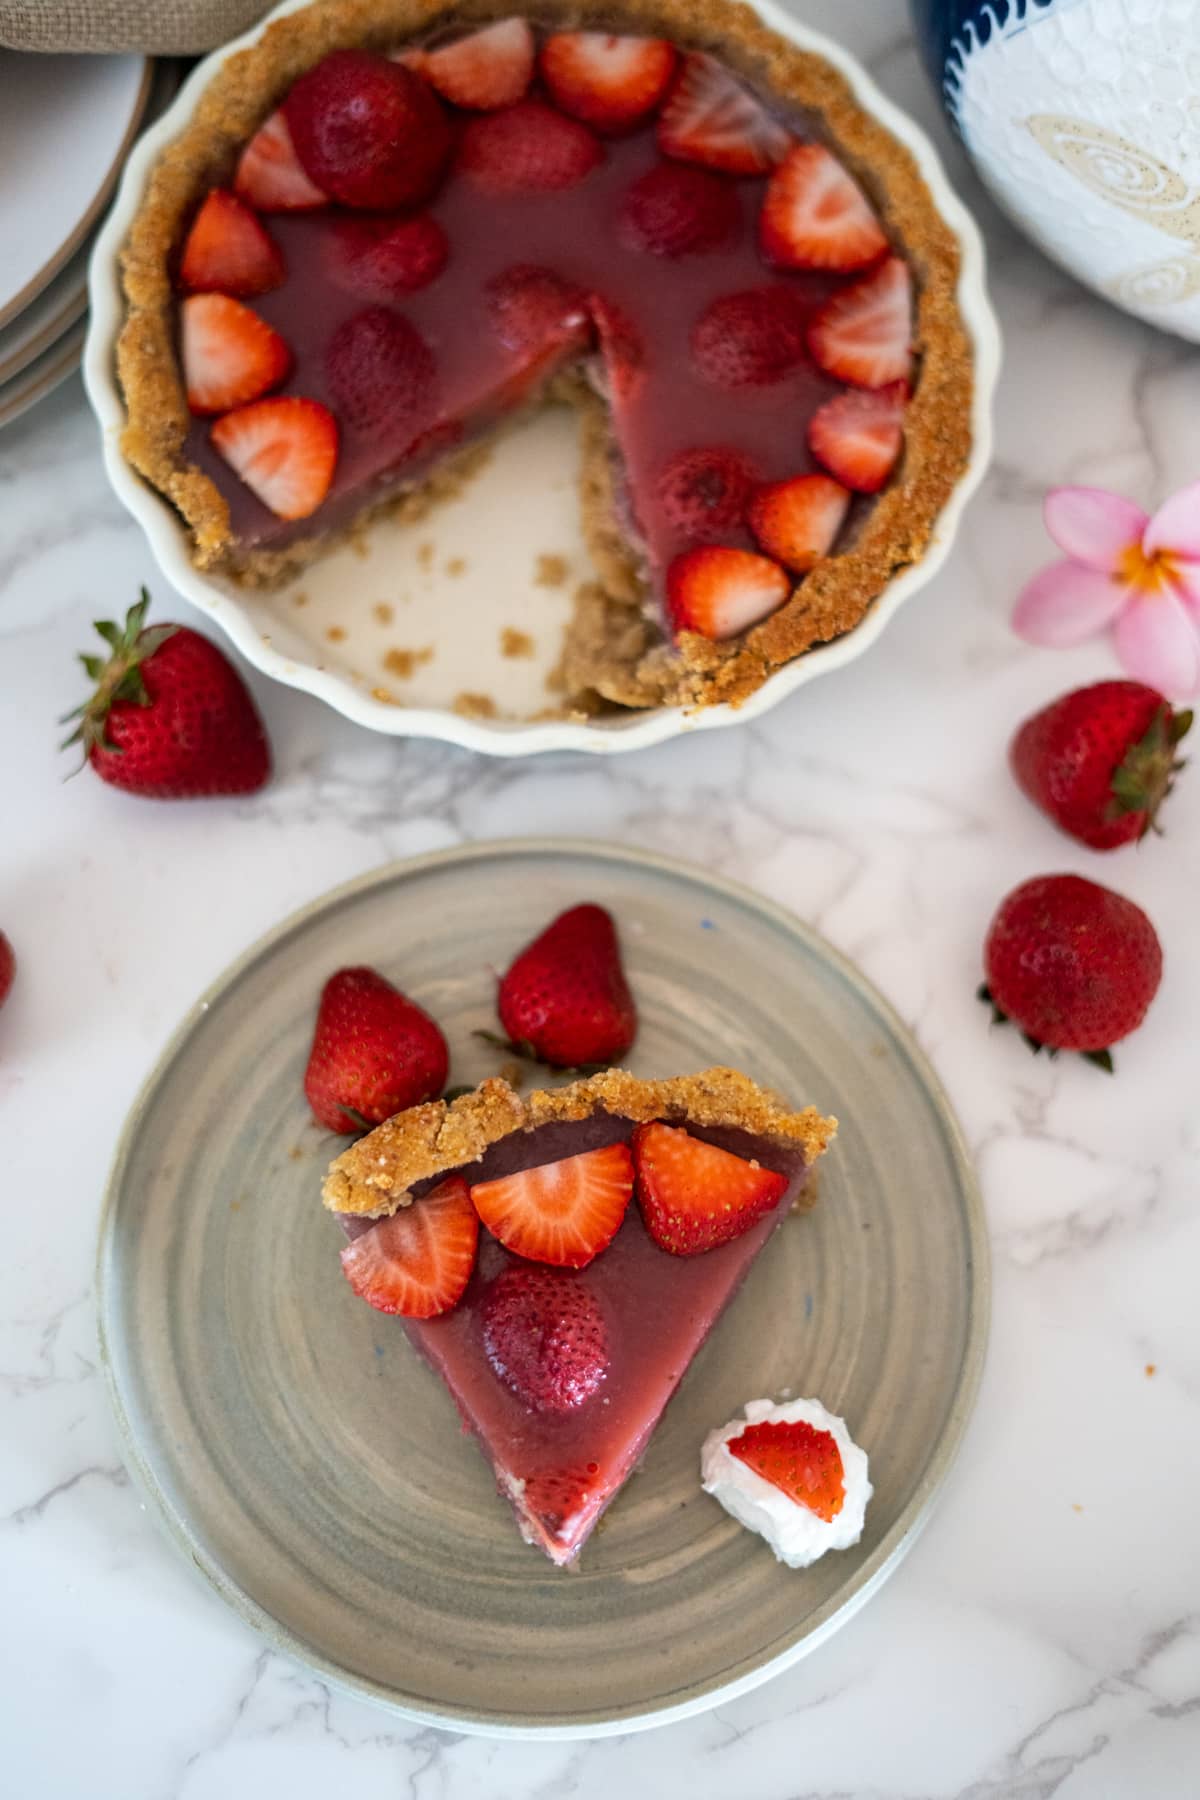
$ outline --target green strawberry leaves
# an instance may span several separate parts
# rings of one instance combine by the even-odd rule
[[[78,721],[60,749],[81,741],[86,757],[96,746],[116,755],[121,749],[107,740],[107,719],[112,706],[119,701],[145,706],[151,704],[140,667],[179,629],[175,624],[146,628],[145,621],[150,604],[150,595],[143,585],[139,600],[129,610],[122,626],[110,620],[94,620],[95,629],[112,653],[107,657],[84,653],[78,658],[96,689],[90,697],[59,720],[61,724]]]

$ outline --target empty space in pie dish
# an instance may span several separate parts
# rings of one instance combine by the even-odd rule
[[[499,435],[480,453],[479,466],[420,520],[376,519],[368,529],[318,560],[283,587],[253,597],[262,628],[277,649],[315,667],[338,673],[382,704],[454,710],[468,717],[532,719],[562,705],[552,683],[577,588],[595,574],[582,535],[579,495],[580,442],[577,416],[566,406],[550,405]]]

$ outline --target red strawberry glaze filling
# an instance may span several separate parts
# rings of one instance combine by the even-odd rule
[[[484,436],[562,364],[580,361],[608,401],[619,464],[621,524],[660,602],[672,560],[703,542],[777,556],[750,529],[750,491],[822,470],[821,436],[808,432],[814,415],[877,365],[895,379],[873,347],[866,357],[846,338],[861,329],[887,335],[907,304],[907,270],[898,260],[861,267],[872,246],[869,207],[847,176],[859,262],[849,274],[794,264],[808,254],[802,233],[812,230],[814,263],[825,257],[824,236],[840,229],[821,214],[823,193],[797,200],[793,172],[734,174],[663,156],[662,130],[689,65],[683,65],[660,119],[651,115],[621,136],[600,136],[535,88],[508,110],[463,112],[437,98],[456,149],[424,206],[381,217],[330,209],[270,213],[264,221],[285,273],[253,306],[291,352],[292,369],[275,390],[329,407],[339,431],[337,462],[327,494],[309,517],[281,518],[238,478],[214,446],[207,421],[194,420],[185,449],[229,504],[233,534],[246,549],[276,549],[347,525],[376,499],[420,483],[447,451]],[[494,298],[511,286],[514,268],[562,287],[568,325],[546,327],[542,294],[525,335]],[[705,493],[681,500],[680,459],[715,453],[735,472],[707,511]],[[857,305],[822,331],[821,308],[887,268],[887,306]],[[760,244],[764,217],[772,218],[771,257],[781,263],[780,230],[802,234],[787,267],[771,266]],[[380,349],[385,369],[373,404],[371,344]],[[869,500],[852,501],[841,534],[851,534]],[[765,210],[770,181],[791,183],[779,204]],[[779,123],[768,120],[770,153],[785,142]],[[903,328],[892,358],[908,365]],[[381,307],[399,316],[390,334],[377,311]],[[736,621],[741,611],[719,605],[715,616]],[[791,120],[794,137],[810,136],[802,120]],[[861,487],[882,485],[874,470]]]
[[[806,1179],[802,1152],[761,1141],[742,1130],[688,1126],[689,1135],[777,1173],[786,1183],[778,1202],[739,1236],[699,1255],[671,1255],[651,1238],[635,1200],[610,1244],[582,1270],[556,1271],[511,1253],[481,1226],[475,1270],[457,1306],[435,1318],[401,1320],[411,1342],[447,1383],[466,1429],[475,1433],[526,1536],[558,1564],[571,1562],[639,1457],[680,1379]],[[473,1185],[633,1139],[632,1122],[605,1114],[576,1122],[551,1124],[499,1140],[464,1174]],[[568,1283],[571,1290],[558,1327],[563,1349],[558,1358],[522,1348],[513,1328],[521,1310],[537,1326],[539,1310],[548,1312],[556,1280]],[[347,1237],[356,1238],[373,1226],[369,1219],[342,1218]],[[537,1292],[523,1293],[532,1270]],[[441,1174],[427,1188],[448,1180]]]

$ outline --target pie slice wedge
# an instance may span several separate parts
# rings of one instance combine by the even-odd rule
[[[374,1281],[404,1210],[466,1182],[480,1218],[475,1266],[457,1302],[434,1316],[401,1318],[410,1342],[446,1382],[465,1426],[474,1434],[526,1539],[559,1565],[571,1563],[638,1461],[672,1393],[753,1263],[790,1209],[812,1203],[805,1179],[837,1127],[810,1107],[797,1113],[735,1069],[717,1068],[657,1082],[612,1069],[560,1089],[521,1095],[496,1078],[454,1101],[427,1104],[397,1115],[343,1152],[331,1166],[324,1187],[325,1205],[340,1216],[350,1244],[343,1258],[354,1286],[356,1265],[370,1262]],[[670,1179],[677,1159],[701,1178],[690,1186]],[[684,1222],[669,1213],[673,1194],[696,1206]],[[585,1244],[559,1230],[565,1215],[593,1238]],[[721,1212],[726,1191],[743,1211],[731,1226]],[[514,1243],[564,1258],[556,1264],[513,1250]],[[556,1226],[549,1236],[536,1235],[546,1217]]]

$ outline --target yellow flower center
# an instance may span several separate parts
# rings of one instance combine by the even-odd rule
[[[1174,586],[1178,570],[1178,559],[1172,552],[1159,549],[1148,555],[1139,542],[1133,541],[1119,553],[1116,566],[1117,577],[1125,583],[1148,595],[1159,593]]]

